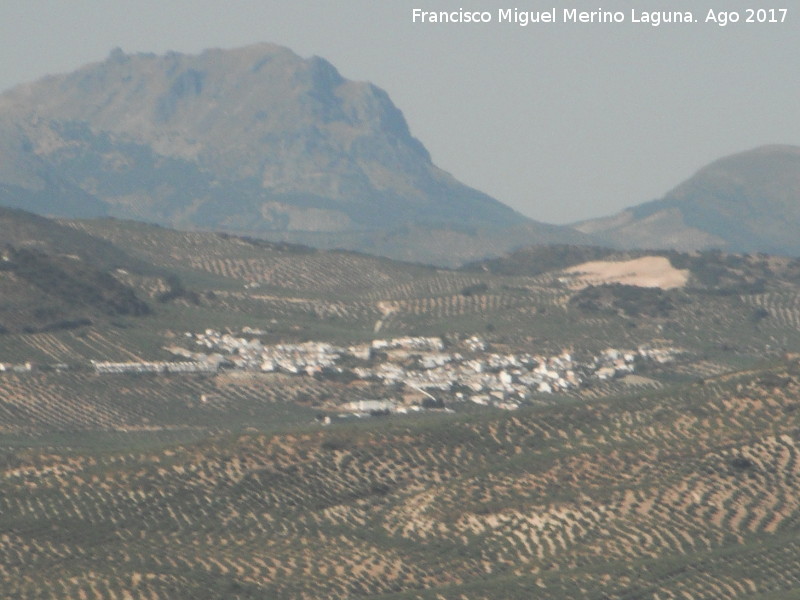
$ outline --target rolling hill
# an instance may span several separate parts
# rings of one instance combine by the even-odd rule
[[[272,427],[285,401],[267,395],[269,383],[258,388],[165,378],[115,378],[105,392],[83,392],[91,401],[81,405],[57,393],[86,382],[76,375],[39,376],[27,383],[23,376],[0,375],[5,390],[34,389],[37,401],[4,401],[0,418],[8,424],[8,409],[21,405],[58,424],[80,414],[89,430],[76,437],[32,435],[26,445],[6,435],[0,455],[2,483],[0,522],[0,598],[18,599],[47,597],[240,599],[255,598],[498,599],[687,598],[722,600],[792,598],[800,572],[797,537],[800,509],[797,395],[800,387],[796,362],[656,393],[640,391],[587,403],[563,402],[507,414],[439,415],[390,422],[378,420],[329,428],[285,425],[276,431],[258,432],[258,427]],[[250,422],[250,430],[233,435],[213,430],[198,441],[197,421],[228,423],[234,413]],[[123,418],[146,420],[159,415],[162,434],[143,426],[113,433],[106,428]],[[215,402],[202,405],[195,398],[200,389],[208,389]],[[172,430],[180,418],[194,424],[184,435]]]
[[[673,248],[683,250],[717,248],[733,252],[760,252],[800,256],[800,242],[796,233],[800,230],[800,148],[792,146],[765,146],[723,158],[705,167],[688,180],[671,191],[663,198],[628,209],[614,216],[578,223],[574,227],[605,244],[628,248]]]

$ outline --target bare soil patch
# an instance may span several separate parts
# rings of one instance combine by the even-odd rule
[[[615,262],[611,261],[597,261],[585,263],[568,268],[563,272],[575,277],[571,282],[571,288],[580,289],[593,285],[600,285],[610,283],[617,283],[642,287],[656,287],[666,290],[685,286],[689,275],[689,270],[681,270],[674,268],[666,257],[656,256],[648,256],[631,260]]]

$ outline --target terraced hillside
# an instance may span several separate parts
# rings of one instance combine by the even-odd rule
[[[349,252],[314,250],[306,247],[244,239],[220,234],[178,232],[124,221],[100,220],[71,222],[71,226],[113,243],[130,255],[180,275],[190,287],[199,292],[207,309],[264,320],[290,321],[323,336],[343,328],[348,336],[373,335],[379,322],[383,334],[402,333],[490,330],[516,335],[523,332],[540,340],[550,339],[552,330],[568,327],[559,344],[574,335],[605,338],[607,343],[622,341],[647,341],[658,331],[667,338],[693,338],[697,329],[714,329],[715,346],[739,347],[738,334],[729,339],[719,333],[720,325],[729,320],[744,323],[746,340],[755,335],[750,323],[760,295],[767,293],[788,299],[800,285],[798,260],[773,257],[723,255],[711,252],[693,256],[665,251],[658,253],[632,251],[613,253],[605,249],[562,246],[533,248],[454,271],[397,262]],[[570,301],[579,289],[564,280],[562,269],[593,260],[625,261],[651,255],[664,256],[677,268],[692,274],[685,289],[656,292],[669,299],[676,311],[660,320],[638,319],[624,311],[574,311]],[[776,322],[788,318],[789,313],[774,319],[761,318],[756,338],[765,344],[788,349],[794,342],[796,329],[785,329]],[[155,298],[166,286],[151,282],[144,292]],[[582,326],[576,330],[570,326],[578,320]]]
[[[0,598],[425,598],[788,598],[798,583],[798,421],[800,330],[800,261],[763,255],[651,253],[568,247],[531,249],[459,270],[441,269],[362,255],[112,220],[63,222],[43,247],[32,228],[4,252],[37,252],[72,273],[101,273],[110,278],[109,289],[129,290],[151,310],[146,314],[114,313],[101,318],[96,303],[90,321],[66,329],[5,331],[0,341]],[[509,367],[521,356],[566,356],[578,366],[601,352],[653,347],[671,349],[670,361],[621,359],[636,372],[562,387],[557,394],[533,387],[533,364],[515,375]],[[248,363],[247,348],[272,348],[310,340],[347,347],[341,370],[269,371],[260,362]],[[452,373],[456,368],[531,389],[512,405],[506,394],[468,401],[466,383],[426,392],[404,382],[424,381],[423,358]],[[365,342],[398,336],[427,336],[436,349],[424,357],[415,351],[379,344],[364,357]],[[379,407],[389,401],[427,410],[359,419],[339,415],[353,403]],[[98,362],[174,365],[178,371],[103,372]],[[180,372],[203,347],[206,358],[223,351],[214,367]],[[405,370],[406,378],[388,385],[377,376],[379,366]],[[94,263],[81,253],[87,247],[109,250]],[[3,270],[5,290],[14,290],[18,271]],[[0,306],[8,314],[14,296],[3,293]]]
[[[800,522],[799,398],[800,368],[796,362],[770,368],[706,380],[700,384],[585,403],[570,402],[519,411],[512,416],[431,416],[424,420],[382,421],[327,429],[295,428],[271,434],[250,433],[139,448],[116,441],[117,449],[90,448],[86,440],[65,447],[54,442],[42,447],[2,446],[0,512],[0,597],[7,598],[454,598],[791,598],[800,580],[797,539]],[[160,401],[155,399],[137,410],[148,411]]]
[[[400,335],[469,335],[477,333],[528,351],[560,352],[565,347],[596,353],[607,347],[634,347],[657,340],[689,350],[692,364],[708,361],[736,369],[765,357],[800,350],[800,330],[796,299],[800,293],[800,261],[759,255],[652,253],[573,247],[535,248],[455,271],[382,259],[352,252],[315,250],[307,247],[201,232],[180,232],[126,220],[65,221],[58,231],[68,230],[84,246],[87,239],[107,257],[124,257],[126,262],[98,265],[149,307],[150,315],[134,317],[112,310],[90,312],[73,311],[78,327],[61,331],[39,326],[2,337],[0,362],[78,362],[90,360],[169,359],[163,348],[173,344],[176,335],[208,329],[237,330],[247,327],[263,330],[265,342],[320,340],[348,343],[359,340]],[[647,264],[647,257],[659,256],[659,264],[680,273],[684,286],[667,289],[637,287],[628,279],[604,281],[572,272],[591,261]],[[47,247],[58,262],[92,270],[83,255],[68,256],[69,248]],[[12,275],[2,274],[6,311],[16,292]],[[37,306],[27,291],[16,304],[29,310]],[[118,340],[110,345],[93,343],[93,339]],[[80,318],[94,323],[83,327]]]

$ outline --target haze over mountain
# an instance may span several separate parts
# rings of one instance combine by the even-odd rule
[[[435,166],[423,145],[411,135],[405,119],[384,91],[370,84],[345,80],[332,65],[320,58],[303,59],[284,48],[266,43],[233,50],[208,50],[199,55],[127,55],[117,48],[105,61],[15,88],[0,96],[0,119],[9,122],[0,129],[0,163],[14,166],[0,171],[1,203],[65,217],[111,215],[152,221],[180,228],[217,229],[361,249],[402,258],[440,260],[450,252],[449,262],[478,257],[526,243],[583,240],[581,235],[569,229],[536,223],[488,196],[462,184]]]
[[[636,206],[610,217],[582,222],[576,225],[577,230],[592,235],[602,243],[631,248],[638,247],[689,249],[719,248],[739,252],[763,252],[794,255],[800,255],[800,239],[797,234],[800,229],[800,147],[775,145],[762,147],[722,158],[703,168],[692,177],[669,192],[664,198]]]

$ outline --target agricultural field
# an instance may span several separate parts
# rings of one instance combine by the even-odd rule
[[[800,582],[797,538],[800,525],[799,366],[793,362],[747,373],[708,378],[705,383],[525,409],[511,415],[429,415],[421,420],[379,420],[328,428],[294,426],[282,431],[225,433],[157,445],[101,448],[78,444],[29,447],[5,445],[2,451],[3,493],[0,497],[0,597],[7,598],[571,598],[789,598]],[[168,392],[135,410],[152,416]]]
[[[279,598],[493,599],[498,598],[786,598],[800,587],[799,537],[800,261],[780,257],[626,251],[575,247],[534,248],[453,270],[211,233],[174,231],[130,221],[42,221],[1,214],[10,236],[0,276],[0,415],[0,598],[158,599]],[[635,372],[552,393],[533,393],[510,412],[456,399],[458,388],[437,393],[434,410],[359,418],[338,414],[347,403],[384,401],[418,392],[372,380],[234,367],[237,349],[226,366],[209,372],[101,373],[93,364],[177,361],[173,353],[208,330],[266,348],[312,341],[353,347],[400,336],[435,337],[447,353],[465,352],[464,365],[487,351],[498,357],[571,354],[577,363],[608,349],[675,348],[675,361],[637,361]],[[403,368],[418,369],[419,356],[395,348]],[[377,359],[346,358],[347,368],[375,367]],[[472,339],[486,340],[485,350],[464,350]],[[61,283],[54,289],[46,283],[53,272]]]
[[[19,321],[0,346],[0,361],[47,360],[66,355],[76,361],[102,358],[92,338],[126,341],[122,346],[112,340],[107,360],[128,354],[159,360],[171,336],[208,329],[235,330],[250,326],[266,332],[265,342],[318,340],[342,343],[401,335],[487,335],[507,344],[533,344],[549,352],[568,347],[596,352],[604,347],[629,347],[659,339],[696,352],[698,360],[712,360],[738,368],[741,364],[800,349],[800,263],[779,257],[635,252],[575,247],[535,248],[454,270],[404,263],[345,251],[322,251],[300,246],[205,232],[180,232],[127,220],[62,221],[57,231],[63,246],[41,245],[49,253],[39,260],[45,265],[70,263],[91,262],[107,269],[119,288],[106,284],[108,300],[94,301],[102,292],[84,291],[94,304],[68,303],[41,284],[34,292],[16,284],[17,271],[0,272],[6,304],[0,305],[0,321]],[[598,267],[611,274],[617,268],[633,272],[603,278],[589,272]],[[114,259],[102,264],[90,257],[99,250]],[[125,305],[111,295],[129,294]],[[677,283],[659,288],[660,277]],[[50,221],[45,233],[52,237]]]

